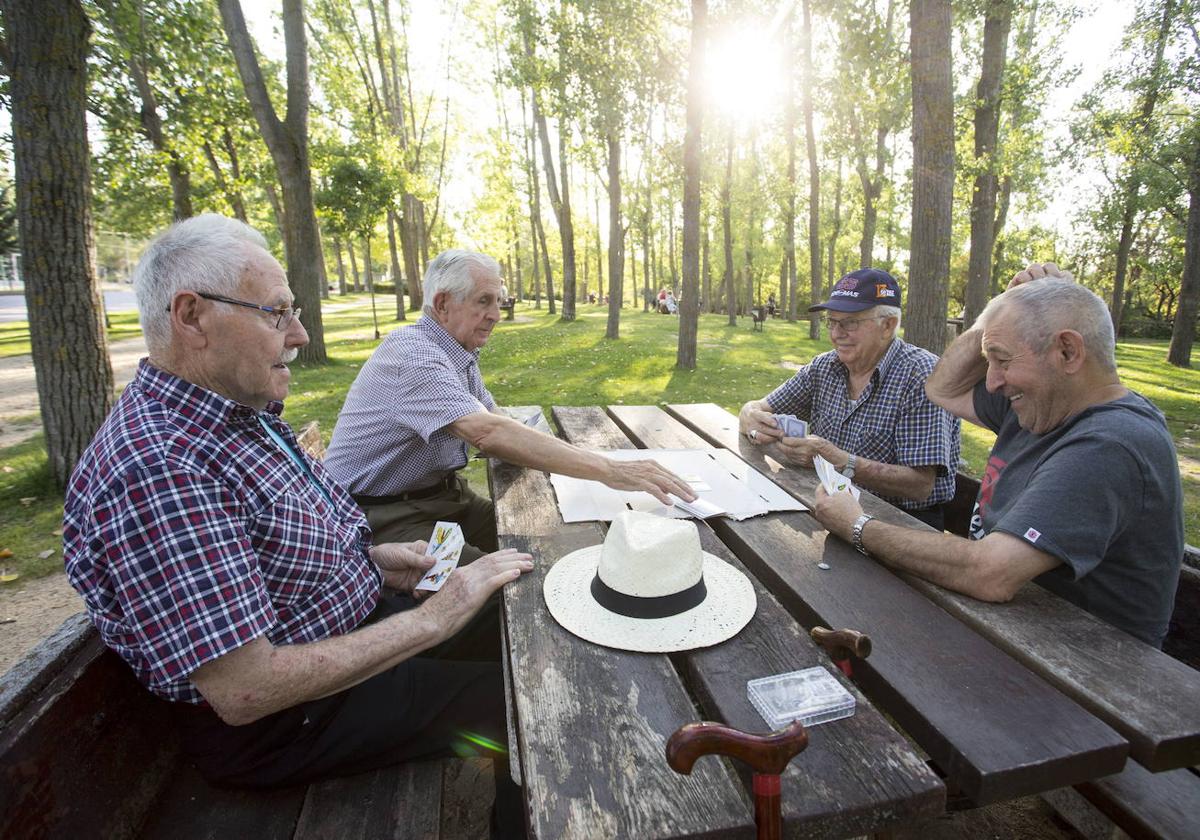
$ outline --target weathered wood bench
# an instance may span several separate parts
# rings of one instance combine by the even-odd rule
[[[452,786],[460,774],[473,772],[458,760],[409,763],[341,779],[271,791],[230,790],[210,786],[181,756],[167,706],[144,690],[121,660],[104,646],[85,614],[74,616],[5,675],[0,687],[0,838],[102,837],[107,838],[251,838],[262,840],[293,838],[435,838],[451,827],[442,807],[443,782]],[[476,836],[487,828],[487,805],[471,816]]]
[[[509,321],[514,320],[514,316],[516,299],[511,297],[500,304],[500,308],[505,312],[505,317],[504,319]]]

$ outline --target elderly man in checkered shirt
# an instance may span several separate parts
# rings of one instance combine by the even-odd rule
[[[388,540],[425,539],[439,520],[459,522],[467,542],[464,559],[496,548],[495,514],[490,501],[474,494],[456,472],[467,464],[470,446],[509,463],[602,482],[617,489],[648,491],[665,504],[671,504],[670,493],[691,502],[696,496],[685,481],[652,460],[615,461],[537,431],[504,415],[483,383],[477,358],[500,318],[501,277],[496,260],[475,252],[451,250],[439,254],[428,266],[423,283],[424,313],[416,324],[390,332],[358,374],[344,402],[324,463],[362,506],[377,537]]]
[[[852,480],[941,531],[944,504],[953,498],[960,451],[960,421],[927,399],[924,385],[938,357],[897,337],[901,314],[901,291],[895,279],[886,271],[866,267],[849,273],[833,287],[829,300],[809,308],[809,312],[824,310],[833,349],[814,358],[790,379],[764,398],[746,403],[739,414],[740,431],[758,444],[776,443],[787,461],[809,468],[818,454]],[[790,414],[808,422],[810,433],[804,437],[786,437],[774,414]]]
[[[149,355],[79,461],[65,499],[64,550],[66,569],[101,636],[151,692],[168,702],[182,730],[184,749],[207,779],[227,784],[256,787],[290,785],[454,751],[465,745],[464,730],[504,742],[506,731],[496,614],[482,612],[498,589],[532,568],[529,555],[504,550],[459,567],[440,591],[418,602],[412,590],[432,563],[422,543],[375,542],[360,510],[317,460],[302,451],[280,413],[291,382],[288,364],[308,340],[285,275],[260,234],[238,221],[208,214],[177,223],[149,245],[133,275]],[[521,835],[520,801],[503,759],[497,761],[499,820]]]

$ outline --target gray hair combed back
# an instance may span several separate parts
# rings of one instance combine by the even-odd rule
[[[428,265],[423,280],[424,311],[432,312],[434,298],[440,292],[449,292],[457,302],[463,302],[473,289],[475,280],[471,275],[473,269],[499,276],[500,266],[496,260],[484,254],[465,250],[451,249],[438,254]]]
[[[999,313],[1015,307],[1020,316],[1015,325],[1020,336],[1035,352],[1044,353],[1050,346],[1056,333],[1067,328],[1081,334],[1088,355],[1096,360],[1106,372],[1116,373],[1115,338],[1111,318],[1103,300],[1092,291],[1068,279],[1047,278],[1026,283],[1009,290],[990,301],[979,319],[981,328]]]
[[[170,342],[170,317],[168,310],[176,293],[185,289],[235,297],[245,269],[257,248],[267,252],[267,242],[261,234],[241,221],[211,213],[207,213],[175,223],[153,240],[144,252],[133,273],[132,282],[137,299],[140,321],[151,353],[164,351]]]
[[[901,322],[902,312],[899,307],[887,305],[878,305],[872,309],[874,317],[893,317],[897,319],[896,329],[898,330]]]

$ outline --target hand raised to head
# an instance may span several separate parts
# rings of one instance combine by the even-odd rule
[[[1064,270],[1052,262],[1044,263],[1031,263],[1026,268],[1014,275],[1007,288],[1011,289],[1023,284],[1050,277],[1073,280],[1071,272]]]

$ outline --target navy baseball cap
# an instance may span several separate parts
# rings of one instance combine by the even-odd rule
[[[808,311],[829,310],[844,312],[860,312],[879,305],[901,307],[901,291],[895,278],[889,272],[872,268],[864,268],[848,273],[835,284],[828,301],[809,307]]]

